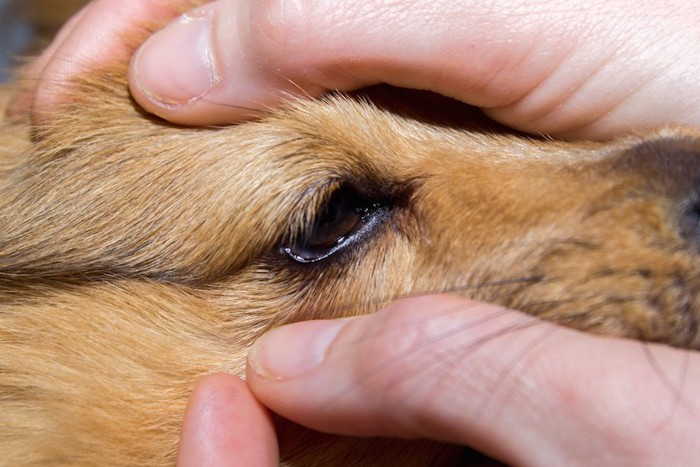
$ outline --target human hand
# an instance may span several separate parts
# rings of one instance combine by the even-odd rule
[[[247,380],[254,396],[279,414],[314,429],[342,435],[405,438],[426,438],[467,445],[511,465],[693,465],[700,453],[696,440],[700,434],[700,360],[697,353],[633,341],[599,337],[563,328],[511,311],[450,296],[429,296],[398,301],[378,314],[348,320],[301,322],[272,331],[259,340],[249,357]],[[243,465],[266,465],[277,458],[276,445],[268,417],[238,377],[218,374],[201,382],[192,399],[206,403],[190,402],[183,431],[180,465],[203,465],[214,459],[248,459]]]
[[[699,87],[700,64],[693,60],[700,50],[700,8],[691,3],[645,2],[596,0],[576,5],[560,0],[498,2],[437,0],[341,2],[305,1],[292,2],[220,0],[210,3],[156,33],[136,55],[131,67],[131,86],[134,96],[146,109],[172,121],[187,124],[222,124],[246,117],[293,94],[316,96],[330,89],[349,90],[380,82],[435,91],[483,108],[494,119],[521,130],[570,137],[601,138],[669,123],[700,125]],[[60,96],[61,83],[71,76],[121,55],[119,34],[146,20],[173,17],[172,0],[97,0],[71,22],[34,68],[33,75],[41,84],[34,90],[34,113],[48,110]]]

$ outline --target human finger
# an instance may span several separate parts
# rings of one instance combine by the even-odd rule
[[[40,121],[56,108],[56,104],[62,101],[66,86],[71,78],[85,74],[103,64],[115,61],[128,61],[135,45],[124,43],[129,31],[139,25],[155,20],[162,20],[176,16],[178,11],[170,0],[153,0],[146,2],[139,0],[94,0],[67,22],[52,43],[30,67],[23,77],[23,81],[28,84],[15,99],[9,111],[16,116],[29,111],[35,121]]]
[[[699,453],[695,440],[700,431],[697,396],[700,385],[700,361],[695,353],[627,340],[598,337],[542,322],[517,312],[445,295],[401,300],[380,313],[357,319],[298,323],[273,331],[259,340],[249,357],[247,380],[256,397],[275,412],[314,429],[343,435],[424,438],[468,445],[504,462],[517,465],[662,465],[692,463]]]
[[[277,466],[279,461],[277,442],[273,423],[268,412],[252,395],[245,382],[234,376],[223,374],[213,374],[202,379],[193,392],[188,403],[183,424],[177,463],[179,467],[210,465],[215,466],[239,466],[252,467]]]
[[[89,9],[89,5],[80,10],[64,24],[51,43],[42,53],[22,70],[20,83],[20,87],[15,93],[6,109],[6,115],[12,118],[16,118],[29,113],[31,109],[35,91],[40,81],[40,78],[46,65],[54,55],[56,51],[68,36],[69,36],[85,13]]]
[[[185,15],[149,39],[131,62],[131,89],[138,102],[150,111],[175,122],[187,124],[224,124],[250,116],[293,95],[316,96],[328,90],[350,90],[380,82],[410,88],[428,89],[480,107],[502,123],[529,132],[602,138],[618,133],[671,123],[699,124],[697,61],[686,59],[700,48],[700,8],[690,4],[598,0],[574,5],[563,0],[544,0],[535,2],[426,0],[345,2],[264,0],[260,1],[218,0]]]

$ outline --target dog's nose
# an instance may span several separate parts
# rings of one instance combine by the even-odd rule
[[[632,174],[642,182],[629,196],[645,196],[658,197],[671,213],[671,219],[678,224],[681,235],[690,242],[700,251],[700,137],[672,134],[637,144],[625,151],[614,164],[616,169]]]

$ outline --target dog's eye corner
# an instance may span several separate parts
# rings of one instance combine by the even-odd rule
[[[379,225],[387,215],[389,209],[386,203],[362,194],[350,184],[342,184],[333,192],[322,206],[309,224],[294,238],[281,248],[282,252],[297,263],[314,263],[330,257],[361,241]]]

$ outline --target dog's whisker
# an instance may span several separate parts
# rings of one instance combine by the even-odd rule
[[[426,380],[422,374],[428,371],[433,371],[440,373],[442,368],[445,372],[450,367],[455,366],[471,353],[479,349],[488,342],[538,325],[543,322],[531,318],[528,322],[502,326],[496,330],[487,333],[474,340],[464,342],[460,341],[456,344],[445,349],[440,353],[446,358],[442,359],[433,351],[427,353],[437,357],[430,365],[426,365],[417,373],[408,371],[402,375],[397,375],[397,380],[403,381],[402,384],[420,382],[419,386],[430,388],[431,384],[427,381],[433,381],[440,376],[431,375],[430,379]],[[331,398],[326,402],[325,406],[330,407],[351,392],[357,391],[360,385],[381,373],[386,371],[400,360],[414,358],[414,354],[424,354],[429,349],[449,339],[462,334],[471,329],[503,316],[503,312],[494,312],[488,317],[470,322],[453,328],[429,339],[421,340],[418,344],[407,351],[403,350],[390,357],[380,360],[368,370],[363,373],[360,380],[352,385],[341,389]],[[456,348],[460,349],[455,356]],[[373,338],[381,339],[381,335]]]
[[[369,340],[387,337],[391,333],[400,333],[410,328],[419,327],[423,324],[458,313],[468,313],[470,309],[479,306],[475,303],[468,306],[462,304],[441,309],[408,321],[401,322],[400,326],[396,326],[385,329],[379,331],[366,333],[362,337],[347,344],[347,347],[353,347],[361,343]],[[508,310],[503,309],[491,313],[485,317],[472,320],[461,329],[463,330],[478,326],[507,314]]]
[[[669,410],[667,419],[669,422],[680,406],[697,418],[700,416],[700,408],[688,396],[684,391],[684,389],[690,358],[690,353],[686,350],[684,362],[681,366],[677,380],[673,381],[654,355],[654,354],[648,342],[640,342],[639,344],[656,376],[663,385],[673,396],[675,402]]]

